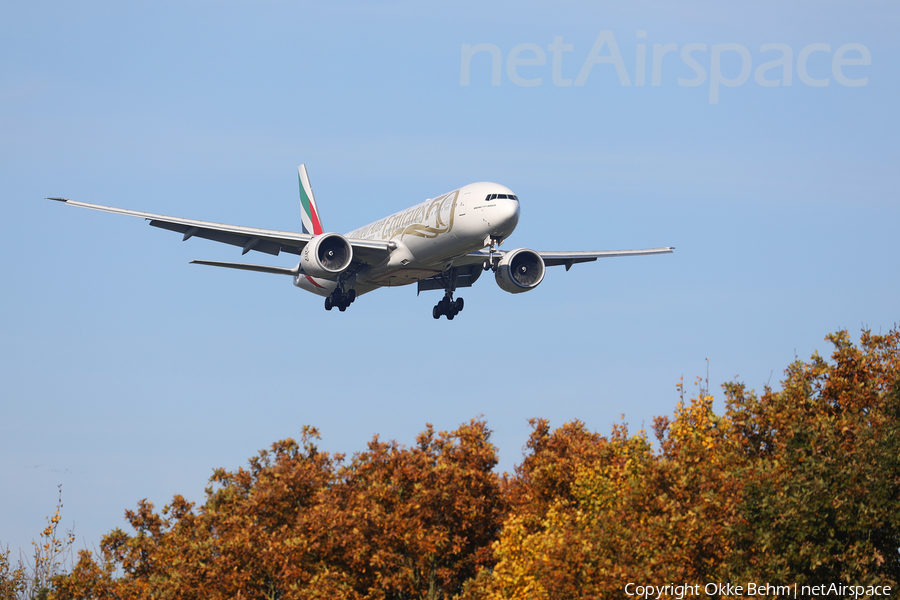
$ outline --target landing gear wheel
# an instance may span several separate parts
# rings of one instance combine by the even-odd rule
[[[356,293],[355,289],[350,289],[347,293],[347,298],[348,304],[350,304],[354,302],[356,298],[357,293]]]
[[[330,296],[325,298],[325,308],[328,312],[329,311],[333,308],[333,304]]]
[[[454,293],[457,287],[459,274],[457,268],[450,267],[444,270],[439,276],[435,276],[435,279],[439,279],[441,283],[445,293],[444,297],[434,306],[432,314],[435,319],[439,319],[442,316],[446,316],[448,320],[452,320],[462,311],[464,304],[463,298],[459,298],[454,301]],[[491,259],[485,261],[484,266],[486,270],[491,267]]]
[[[342,304],[338,306],[340,312],[344,312],[346,310],[347,306],[343,304]]]

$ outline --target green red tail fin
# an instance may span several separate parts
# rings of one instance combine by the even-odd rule
[[[323,231],[318,209],[310,183],[305,165],[300,165],[298,169],[299,181],[299,190],[302,209],[302,222],[303,232],[318,235],[324,232]]]

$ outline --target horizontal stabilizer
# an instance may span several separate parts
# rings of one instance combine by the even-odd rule
[[[295,276],[299,274],[299,266],[294,268],[287,268],[270,266],[239,263],[211,261],[195,260],[189,264],[196,264],[244,270],[261,272],[275,274],[279,274]]]

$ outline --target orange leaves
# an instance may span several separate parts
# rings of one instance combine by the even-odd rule
[[[357,454],[351,463],[337,472],[340,485],[332,486],[330,506],[343,507],[334,517],[352,524],[335,556],[349,572],[359,572],[357,589],[375,588],[397,594],[427,597],[427,589],[443,596],[460,589],[463,581],[474,574],[488,556],[487,550],[503,508],[497,477],[492,470],[496,462],[496,451],[489,441],[490,433],[483,422],[473,421],[454,432],[435,434],[430,425],[418,436],[416,446],[409,449],[373,439],[367,452]]]
[[[9,561],[9,551],[5,549],[0,550],[0,599],[46,597],[56,576],[64,570],[67,562],[71,560],[71,546],[75,539],[74,534],[70,529],[64,536],[58,534],[58,527],[61,520],[60,512],[62,507],[61,484],[59,490],[59,498],[54,515],[46,518],[47,525],[40,534],[40,542],[32,541],[33,553],[30,561],[22,555],[15,569],[11,568]]]
[[[26,591],[28,583],[28,576],[25,567],[20,562],[14,569],[9,560],[9,549],[0,549],[0,600],[13,600],[17,598]]]
[[[136,534],[129,535],[117,530],[104,538],[101,557],[84,556],[70,576],[59,582],[59,598],[75,598],[91,589],[121,597],[234,598],[446,598],[460,591],[464,582],[490,562],[489,546],[505,509],[495,473],[496,453],[484,422],[473,421],[452,432],[435,433],[429,425],[411,449],[373,439],[367,451],[358,454],[345,466],[342,456],[319,452],[313,442],[319,436],[315,428],[305,428],[300,442],[284,439],[250,460],[247,469],[214,471],[204,505],[196,507],[178,495],[158,515],[146,500],[125,514]],[[123,576],[110,576],[118,568]]]

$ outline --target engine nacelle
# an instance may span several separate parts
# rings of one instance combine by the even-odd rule
[[[349,267],[353,257],[352,248],[347,239],[340,234],[332,233],[325,233],[314,237],[306,244],[301,255],[301,268],[304,273],[313,277],[328,278],[341,273]]]
[[[520,248],[507,253],[502,258],[495,273],[496,281],[502,290],[512,293],[519,293],[529,291],[537,287],[543,279],[545,272],[545,264],[540,255],[529,249]]]

